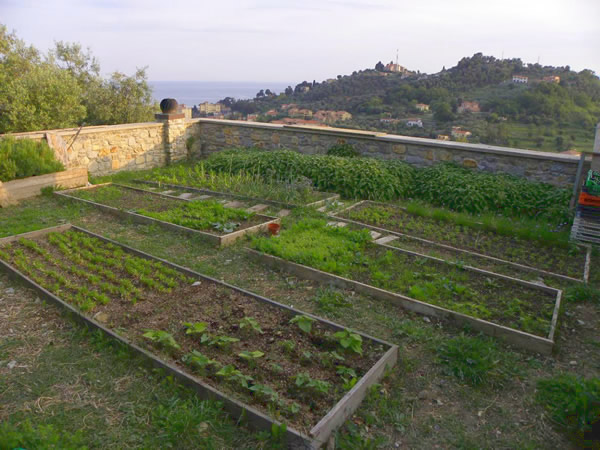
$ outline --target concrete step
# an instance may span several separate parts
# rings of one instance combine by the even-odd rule
[[[319,208],[317,208],[317,211],[321,212],[325,212],[327,208],[327,206],[323,206]]]
[[[243,202],[237,201],[234,200],[224,204],[225,207],[230,208],[241,208],[246,206]]]
[[[175,193],[177,191],[171,190],[168,190],[160,192],[161,194],[168,195]]]
[[[261,204],[257,204],[247,209],[248,212],[259,212],[264,211],[264,210],[269,208],[269,205]]]
[[[372,230],[369,232],[373,240],[374,240],[378,239],[381,235],[382,234],[376,231]]]
[[[328,222],[327,225],[333,227],[343,227],[347,226],[347,223],[345,222],[340,222],[330,221],[332,222]]]
[[[386,244],[394,240],[398,239],[398,236],[390,235],[386,236],[384,236],[375,240],[374,243],[379,244]]]
[[[284,217],[289,215],[291,211],[287,209],[282,209],[276,214],[278,218],[279,217]]]
[[[178,197],[184,199],[190,199],[195,194],[191,193],[183,193],[178,196]]]

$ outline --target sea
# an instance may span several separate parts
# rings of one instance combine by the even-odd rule
[[[247,99],[254,98],[259,91],[268,89],[277,94],[283,91],[292,83],[274,82],[232,82],[210,81],[148,81],[153,89],[153,96],[155,100],[159,102],[165,98],[175,98],[179,104],[184,104],[189,107],[205,102],[214,103],[227,97],[232,97],[236,99]]]

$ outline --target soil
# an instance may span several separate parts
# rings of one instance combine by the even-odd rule
[[[141,346],[158,351],[161,357],[190,373],[190,369],[182,361],[182,356],[196,350],[223,365],[232,364],[245,375],[251,375],[255,382],[272,387],[288,405],[295,401],[301,405],[300,412],[287,419],[291,426],[301,431],[308,432],[335,404],[346,393],[341,387],[343,381],[336,373],[336,365],[340,364],[354,369],[360,378],[387,351],[380,345],[363,339],[363,356],[343,352],[332,337],[333,331],[322,323],[314,322],[310,335],[303,332],[296,325],[288,324],[293,314],[215,283],[203,280],[196,281],[193,285],[182,283],[169,293],[162,293],[148,288],[124,271],[112,270],[120,278],[130,278],[143,293],[136,304],[105,292],[111,298],[108,304],[98,306],[88,314],[105,323],[108,327]],[[226,350],[200,343],[200,337],[185,334],[184,322],[207,322],[210,335],[224,335],[241,339]],[[228,384],[212,373],[201,377],[205,382],[230,395],[258,407],[268,414],[267,404],[247,391]],[[301,372],[309,374],[311,378],[329,382],[333,387],[326,395],[320,396],[299,392],[292,377]],[[158,348],[141,335],[150,329],[166,331],[172,334],[182,349],[173,351]],[[34,261],[50,266],[40,255],[18,243],[12,243],[1,248],[10,255],[15,248],[23,250],[32,266]],[[34,240],[56,258],[69,264],[73,263],[43,237]],[[237,356],[241,351],[263,351],[265,356],[257,360],[255,366],[248,364]],[[264,333],[241,330],[239,324],[243,317],[254,317]],[[330,365],[323,362],[333,350],[346,358],[342,363],[335,361]],[[296,347],[291,351],[285,351],[280,343],[286,340],[292,341]],[[67,273],[62,274],[80,285],[86,281]],[[43,275],[47,282],[45,287],[60,296],[62,292],[55,292],[49,279]],[[97,240],[99,247],[106,245]],[[88,271],[83,265],[78,268]],[[273,364],[280,366],[276,371]]]
[[[116,188],[123,193],[117,198],[102,194],[107,191],[102,187],[71,192],[71,196],[85,199],[121,210],[138,213],[142,210],[153,212],[163,212],[181,205],[184,200],[178,200],[149,193],[145,193],[131,189],[115,186],[111,186],[111,190]],[[256,214],[249,217],[247,220],[238,222],[239,226],[232,232],[235,232],[256,226],[271,220],[270,218]],[[227,233],[211,228],[197,229],[217,236],[225,236],[232,233]]]
[[[565,248],[544,245],[533,241],[520,239],[513,236],[505,236],[491,232],[473,229],[468,227],[411,214],[397,206],[379,205],[366,202],[350,210],[340,213],[342,217],[409,235],[487,255],[576,278],[582,278],[585,262],[585,250],[574,253]],[[390,213],[390,217],[380,221],[367,221],[362,211],[374,209]]]

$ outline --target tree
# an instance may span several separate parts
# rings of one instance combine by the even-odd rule
[[[433,116],[436,121],[443,122],[447,122],[453,120],[454,118],[450,104],[444,101],[438,101],[432,105]]]
[[[375,70],[381,72],[382,72],[386,69],[380,60],[375,66]]]
[[[292,96],[294,93],[293,87],[289,86],[285,89],[285,95],[288,96]]]

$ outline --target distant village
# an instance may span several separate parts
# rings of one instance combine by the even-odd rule
[[[327,126],[351,120],[353,115],[347,111],[323,110],[316,111],[299,107],[296,103],[283,104],[277,109],[273,109],[261,114],[244,114],[234,111],[222,103],[213,103],[205,102],[187,109],[187,115],[192,118],[205,117],[218,119],[241,120],[251,122],[268,122],[274,124],[316,126]],[[385,127],[390,126],[402,125],[408,128],[414,127],[423,128],[426,115],[430,114],[430,105],[418,102],[415,106],[415,112],[420,113],[421,117],[398,118],[389,113],[379,119],[380,124]],[[513,74],[512,79],[506,83],[525,84],[542,82],[551,83],[560,83],[560,76],[546,76],[540,79],[531,79],[527,75]],[[449,135],[443,134],[437,134],[437,140],[453,140],[467,142],[472,133],[460,126],[453,126]],[[396,63],[391,62],[386,65],[379,63],[378,72],[384,76],[394,73],[406,76],[414,73]],[[480,104],[476,101],[462,100],[455,111],[460,115],[481,112]],[[300,87],[309,91],[310,85]],[[499,120],[506,121],[506,117],[500,117]],[[334,78],[324,82],[335,82]]]

